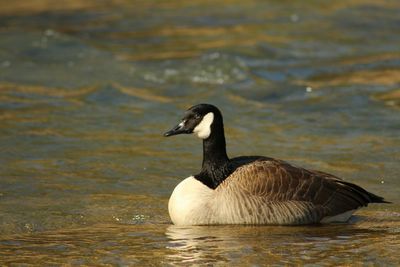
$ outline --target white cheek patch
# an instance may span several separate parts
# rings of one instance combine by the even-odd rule
[[[211,125],[213,122],[214,118],[214,114],[211,112],[210,112],[205,115],[200,123],[194,128],[193,132],[196,133],[198,137],[202,139],[206,139],[210,136],[211,132]]]

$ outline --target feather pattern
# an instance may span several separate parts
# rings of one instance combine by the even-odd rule
[[[174,224],[187,225],[234,224],[268,224],[291,225],[323,223],[338,221],[346,222],[354,211],[371,203],[388,203],[383,198],[373,194],[356,185],[324,172],[306,169],[294,166],[284,161],[262,156],[246,156],[229,159],[226,153],[222,114],[214,105],[200,104],[189,109],[186,113],[183,124],[180,124],[164,135],[169,136],[182,133],[193,133],[197,126],[204,124],[201,128],[207,133],[200,136],[203,140],[203,163],[200,173],[185,179],[174,189],[169,202],[169,213]]]
[[[228,203],[217,211],[221,220],[226,214],[231,214],[230,223],[271,224],[301,224],[318,223],[324,218],[336,215],[365,206],[372,202],[383,202],[383,199],[378,197],[351,183],[345,182],[339,178],[326,173],[308,170],[291,165],[283,161],[269,158],[261,157],[255,160],[253,156],[251,162],[241,165],[215,189],[218,203]],[[243,157],[238,160],[244,162]],[[232,158],[232,162],[239,161]]]

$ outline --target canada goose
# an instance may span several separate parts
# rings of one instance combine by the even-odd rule
[[[333,175],[319,171],[309,170],[294,166],[284,161],[262,156],[243,156],[230,159],[227,157],[222,114],[215,106],[208,104],[198,104],[188,109],[180,123],[163,135],[167,137],[183,133],[188,134],[194,133],[203,140],[203,159],[201,172],[196,175],[186,178],[176,186],[170,198],[168,207],[172,222],[177,225],[245,224],[262,224],[293,225],[338,222],[346,222],[356,210],[371,203],[388,203],[383,198],[373,194],[354,184],[345,181]]]

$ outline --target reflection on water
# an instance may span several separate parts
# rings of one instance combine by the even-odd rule
[[[399,214],[384,214],[385,217],[375,221],[361,218],[350,224],[298,227],[256,226],[204,226],[180,227],[167,224],[117,225],[94,225],[90,227],[52,231],[28,235],[9,236],[0,238],[0,254],[3,264],[20,264],[29,259],[36,264],[97,264],[130,265],[140,264],[173,265],[234,264],[247,265],[290,264],[307,264],[328,265],[344,264],[361,265],[365,263],[383,265],[395,265],[400,263],[396,250],[400,244],[400,231],[390,231],[390,229],[400,228]]]
[[[400,57],[398,28],[400,3],[393,1],[338,1],[330,3],[282,3],[278,1],[110,1],[106,2],[73,0],[66,3],[34,0],[27,2],[0,2],[0,263],[115,265],[197,263],[280,264],[355,265],[364,263],[395,265],[400,261],[397,255],[399,227],[399,161],[400,157],[399,84]],[[318,227],[194,227],[184,228],[171,226],[167,211],[168,196],[180,179],[196,172],[201,164],[201,143],[188,136],[166,140],[161,136],[189,106],[200,102],[212,102],[224,112],[229,156],[259,154],[285,159],[295,164],[336,174],[392,201],[392,205],[373,205],[357,214],[362,218],[350,224]]]
[[[214,263],[230,262],[239,264],[270,264],[274,263],[287,264],[304,264],[308,263],[321,264],[340,262],[342,263],[361,264],[368,259],[371,263],[390,264],[394,259],[394,250],[381,249],[380,251],[374,251],[376,247],[386,244],[399,246],[398,234],[386,233],[384,229],[373,228],[374,223],[354,225],[340,225],[297,227],[245,226],[182,227],[172,226],[167,227],[167,235],[170,239],[169,248],[176,252],[168,257],[173,261],[179,261],[191,264],[200,264],[205,262]],[[381,221],[380,226],[386,223]],[[392,225],[398,225],[399,221]],[[365,247],[365,243],[370,244]]]
[[[400,89],[396,89],[398,90],[395,90],[378,94],[375,97],[376,99],[384,101],[388,106],[400,108]]]

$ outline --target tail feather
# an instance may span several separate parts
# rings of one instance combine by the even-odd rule
[[[385,200],[384,198],[367,191],[361,187],[355,184],[341,180],[340,179],[340,183],[347,185],[350,188],[365,200],[366,204],[371,203],[392,203]]]
[[[369,192],[366,193],[368,193],[370,198],[371,198],[371,203],[386,203],[391,204],[392,202],[387,201],[382,197],[381,197]]]

